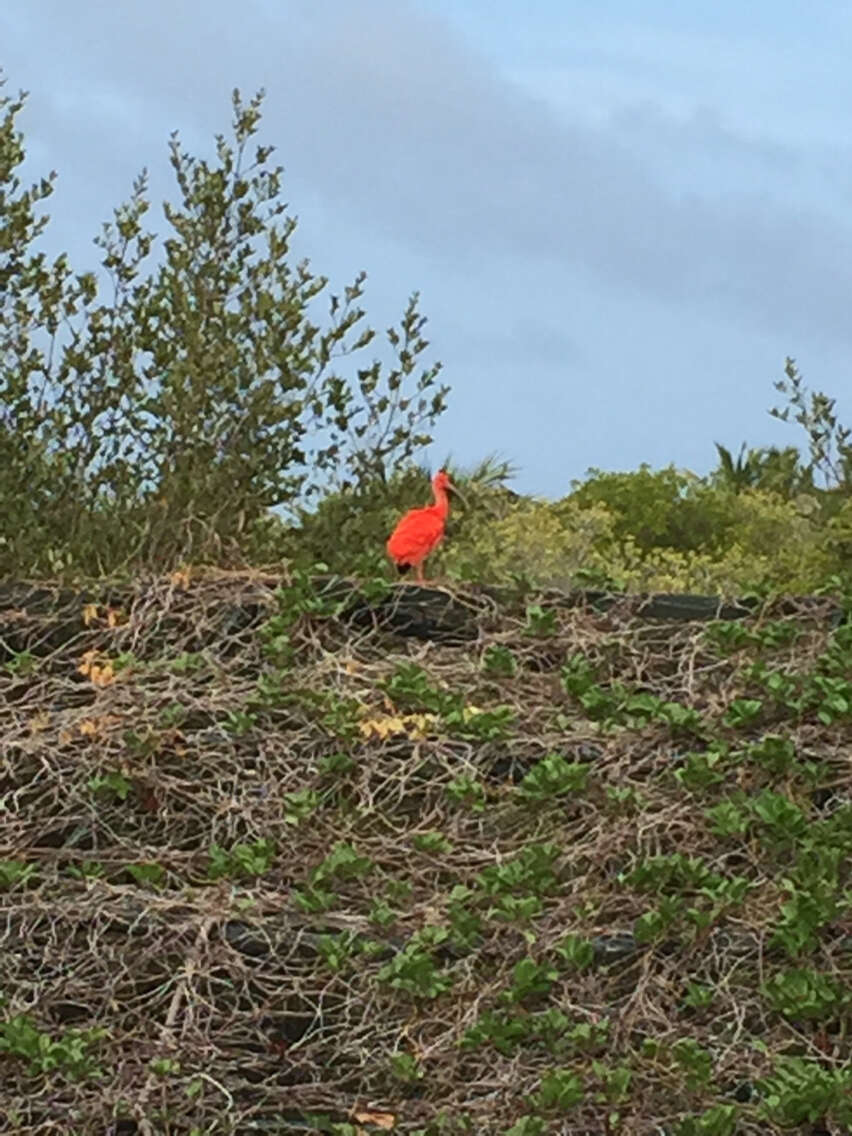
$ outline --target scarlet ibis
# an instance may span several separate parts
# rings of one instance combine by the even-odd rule
[[[409,510],[400,520],[386,544],[387,551],[402,575],[412,567],[416,569],[417,581],[424,584],[423,563],[442,541],[449,510],[448,490],[458,492],[445,471],[440,469],[434,476],[431,483],[435,499],[435,505]]]

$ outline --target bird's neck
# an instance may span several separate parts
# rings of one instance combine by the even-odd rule
[[[442,518],[447,518],[449,511],[449,498],[446,490],[439,488],[433,488],[435,500],[435,506]]]

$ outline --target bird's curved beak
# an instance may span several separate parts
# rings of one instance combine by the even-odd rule
[[[446,486],[447,490],[459,498],[467,506],[467,499],[463,493],[454,483],[448,482]]]

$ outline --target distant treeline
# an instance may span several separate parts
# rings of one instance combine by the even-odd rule
[[[64,255],[50,261],[39,248],[55,174],[28,185],[19,176],[26,149],[17,122],[25,101],[0,91],[0,575],[84,576],[167,569],[186,561],[223,564],[323,563],[340,572],[385,573],[384,541],[400,511],[425,500],[428,472],[417,461],[447,403],[448,387],[439,384],[440,364],[422,362],[428,348],[416,292],[381,343],[365,320],[363,272],[338,294],[290,249],[296,221],[285,212],[281,169],[271,164],[272,147],[256,143],[263,93],[246,102],[234,91],[231,132],[217,137],[213,159],[193,157],[174,135],[169,151],[178,194],[163,207],[167,233],[161,241],[144,227],[149,205],[144,171],[96,240],[101,271],[76,271]],[[792,358],[777,386],[786,404],[770,413],[799,423],[807,439],[806,447],[718,449],[718,467],[706,478],[675,469],[590,473],[555,502],[522,497],[506,488],[513,470],[495,458],[453,473],[467,501],[452,514],[447,540],[431,569],[461,581],[729,592],[845,588],[852,552],[852,447],[830,397],[807,390]]]

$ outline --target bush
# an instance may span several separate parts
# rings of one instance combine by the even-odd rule
[[[683,551],[712,550],[724,544],[733,523],[733,494],[716,491],[695,475],[671,466],[655,471],[644,463],[637,472],[604,472],[593,468],[585,482],[576,484],[568,499],[583,507],[604,506],[614,517],[614,536],[620,542],[631,542],[642,554],[661,547]]]
[[[265,563],[285,558],[303,569],[320,562],[339,574],[389,575],[390,567],[385,550],[385,544],[399,516],[410,508],[429,503],[429,470],[416,466],[409,466],[396,471],[388,478],[371,477],[326,493],[313,509],[299,509],[297,523],[289,524],[274,517],[264,518],[255,525],[247,551],[251,562]],[[450,526],[455,526],[455,519],[451,517]]]
[[[706,505],[706,518],[721,518],[715,532],[711,530],[704,544],[698,543],[699,526],[693,524],[691,538],[696,547],[642,545],[651,509],[637,508],[635,526],[628,511],[619,518],[603,504],[579,505],[583,495],[576,493],[556,504],[522,500],[498,517],[465,514],[461,529],[440,555],[441,568],[459,579],[504,583],[520,578],[540,586],[608,586],[631,591],[657,591],[735,594],[753,590],[810,592],[844,567],[840,553],[850,539],[850,525],[845,513],[839,512],[836,525],[825,527],[817,503],[807,496],[788,501],[778,494],[754,489],[736,494],[704,487],[691,503]],[[649,485],[648,479],[638,477],[634,485]],[[616,475],[624,486],[630,475]]]
[[[407,510],[431,504],[430,479],[433,471],[424,466],[410,464],[396,468],[388,477],[364,477],[325,495],[313,509],[299,509],[298,522],[291,526],[268,520],[257,526],[255,552],[261,562],[286,557],[304,568],[319,561],[337,573],[396,576],[385,553],[385,544],[397,521]],[[428,560],[429,572],[444,572],[453,559],[446,561],[447,550],[459,547],[470,548],[471,535],[485,519],[502,518],[519,498],[503,484],[514,473],[510,464],[491,455],[472,468],[464,470],[453,466],[449,459],[442,464],[464,496],[453,500],[447,527],[446,544]]]
[[[570,501],[554,504],[522,499],[494,517],[481,513],[465,518],[465,527],[453,543],[448,543],[441,557],[442,568],[457,579],[507,583],[523,579],[539,585],[569,587],[581,573],[589,578],[606,577],[618,559],[614,538],[615,518],[602,506],[583,508]]]
[[[296,225],[282,200],[281,169],[271,164],[272,147],[252,144],[260,122],[262,94],[247,103],[234,91],[232,137],[218,136],[213,162],[191,156],[174,135],[169,150],[180,197],[164,209],[170,232],[157,265],[147,268],[155,237],[143,228],[148,205],[144,175],[97,240],[111,289],[102,301],[94,273],[73,274],[64,255],[51,264],[32,248],[47,222],[38,209],[52,191],[52,177],[24,189],[16,171],[24,159],[23,140],[14,123],[24,101],[0,97],[0,496],[9,523],[0,552],[0,572],[108,571],[125,562],[164,568],[183,558],[241,559],[243,534],[261,524],[269,508],[296,506],[345,479],[384,478],[431,439],[428,431],[445,406],[446,387],[437,387],[438,365],[417,370],[427,344],[416,293],[387,335],[390,366],[365,353],[376,338],[362,308],[364,273],[319,311],[327,280],[291,257],[291,242]]]

